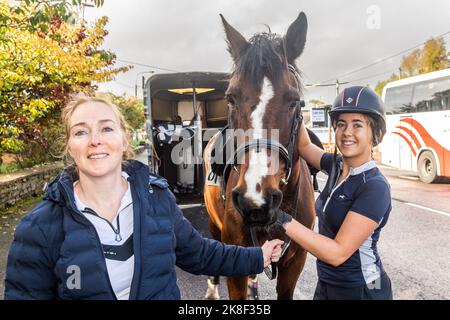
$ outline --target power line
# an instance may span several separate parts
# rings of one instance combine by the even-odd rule
[[[353,80],[349,80],[347,83],[359,82],[360,81],[376,77],[387,74],[388,73],[392,73],[396,71],[396,69],[393,69],[393,70],[382,72],[384,73],[377,73],[379,74],[372,75],[365,77]]]
[[[344,82],[338,82],[326,84],[307,84],[304,86],[309,87],[319,87],[336,86],[338,89],[341,84],[347,84],[357,82],[384,75],[390,73],[392,73],[396,71],[396,69],[392,69],[394,70],[387,71],[380,73],[357,79],[351,80]]]
[[[128,64],[134,64],[132,65],[142,66],[154,69],[166,71],[173,72],[181,72],[176,70],[171,69],[154,66],[141,63],[132,61],[126,60],[117,59],[116,61]]]
[[[134,87],[123,83],[116,80],[114,80],[112,81],[122,86],[129,88],[134,89]]]
[[[415,46],[392,55],[381,59],[379,59],[372,63],[354,70],[338,76],[337,77],[333,77],[324,81],[322,81],[319,83],[328,82],[335,79],[344,77],[349,75],[355,73],[373,66],[385,61],[414,49],[419,47],[425,44],[428,40],[426,41],[421,43]],[[448,31],[436,37],[437,38],[442,37],[450,33],[450,31]]]

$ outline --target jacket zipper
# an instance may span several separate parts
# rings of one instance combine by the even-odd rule
[[[350,175],[349,173],[339,184],[335,186],[330,194],[327,199],[323,208],[323,211],[324,213],[329,202],[330,201],[332,196],[337,189],[347,180]]]
[[[104,270],[106,270],[106,278],[109,288],[114,299],[115,300],[117,300],[117,297],[112,286],[107,270],[106,259],[100,239],[94,225],[85,217],[83,215],[78,209],[72,206],[72,202],[68,201],[69,203],[69,209],[70,209],[84,221],[81,222],[88,226],[89,226],[95,235],[100,249],[103,260],[102,262],[104,267]],[[62,184],[65,191],[68,196],[70,194],[64,184]]]
[[[137,246],[138,242],[140,245],[141,229],[141,222],[139,212],[141,211],[141,207],[140,196],[133,185],[130,182],[131,193],[133,199],[133,192],[136,196],[136,201],[137,202],[133,201],[133,226],[134,232],[133,230],[133,235],[137,241],[133,241],[133,249],[135,257],[135,262],[133,275],[130,287],[129,299],[132,298],[133,293],[133,291],[136,286],[140,281],[140,273],[142,253],[141,251],[142,249],[141,245]],[[137,287],[135,296],[133,298],[137,300],[139,292]],[[138,210],[134,210],[134,206],[135,202]],[[139,247],[139,252],[137,252],[136,247]]]
[[[122,239],[122,237],[120,233],[120,220],[119,222],[120,213],[127,208],[132,204],[132,202],[120,210],[117,214],[117,219],[116,217],[117,223],[117,228],[118,229],[114,228],[113,224],[106,219],[97,214],[94,210],[88,207],[87,207],[80,212],[85,213],[93,215],[105,221],[110,227],[113,231],[115,235],[115,240],[116,242],[120,242]]]

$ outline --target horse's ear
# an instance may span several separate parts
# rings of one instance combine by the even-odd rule
[[[286,54],[288,63],[294,64],[295,60],[300,56],[305,46],[307,30],[307,19],[305,13],[301,12],[295,21],[290,25],[286,34],[284,38],[284,42],[286,47]]]
[[[226,35],[228,44],[228,49],[234,61],[237,62],[238,59],[240,54],[249,44],[243,36],[226,21],[222,14],[220,14]]]

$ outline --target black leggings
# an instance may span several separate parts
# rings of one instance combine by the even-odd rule
[[[390,279],[385,272],[381,277],[370,284],[352,288],[339,287],[328,284],[319,280],[314,295],[314,300],[393,300],[391,283]]]

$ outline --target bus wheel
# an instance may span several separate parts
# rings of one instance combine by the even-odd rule
[[[430,151],[424,151],[420,156],[418,160],[418,169],[420,180],[426,183],[431,183],[436,182],[438,178],[437,171],[437,164],[435,159],[433,155]]]

